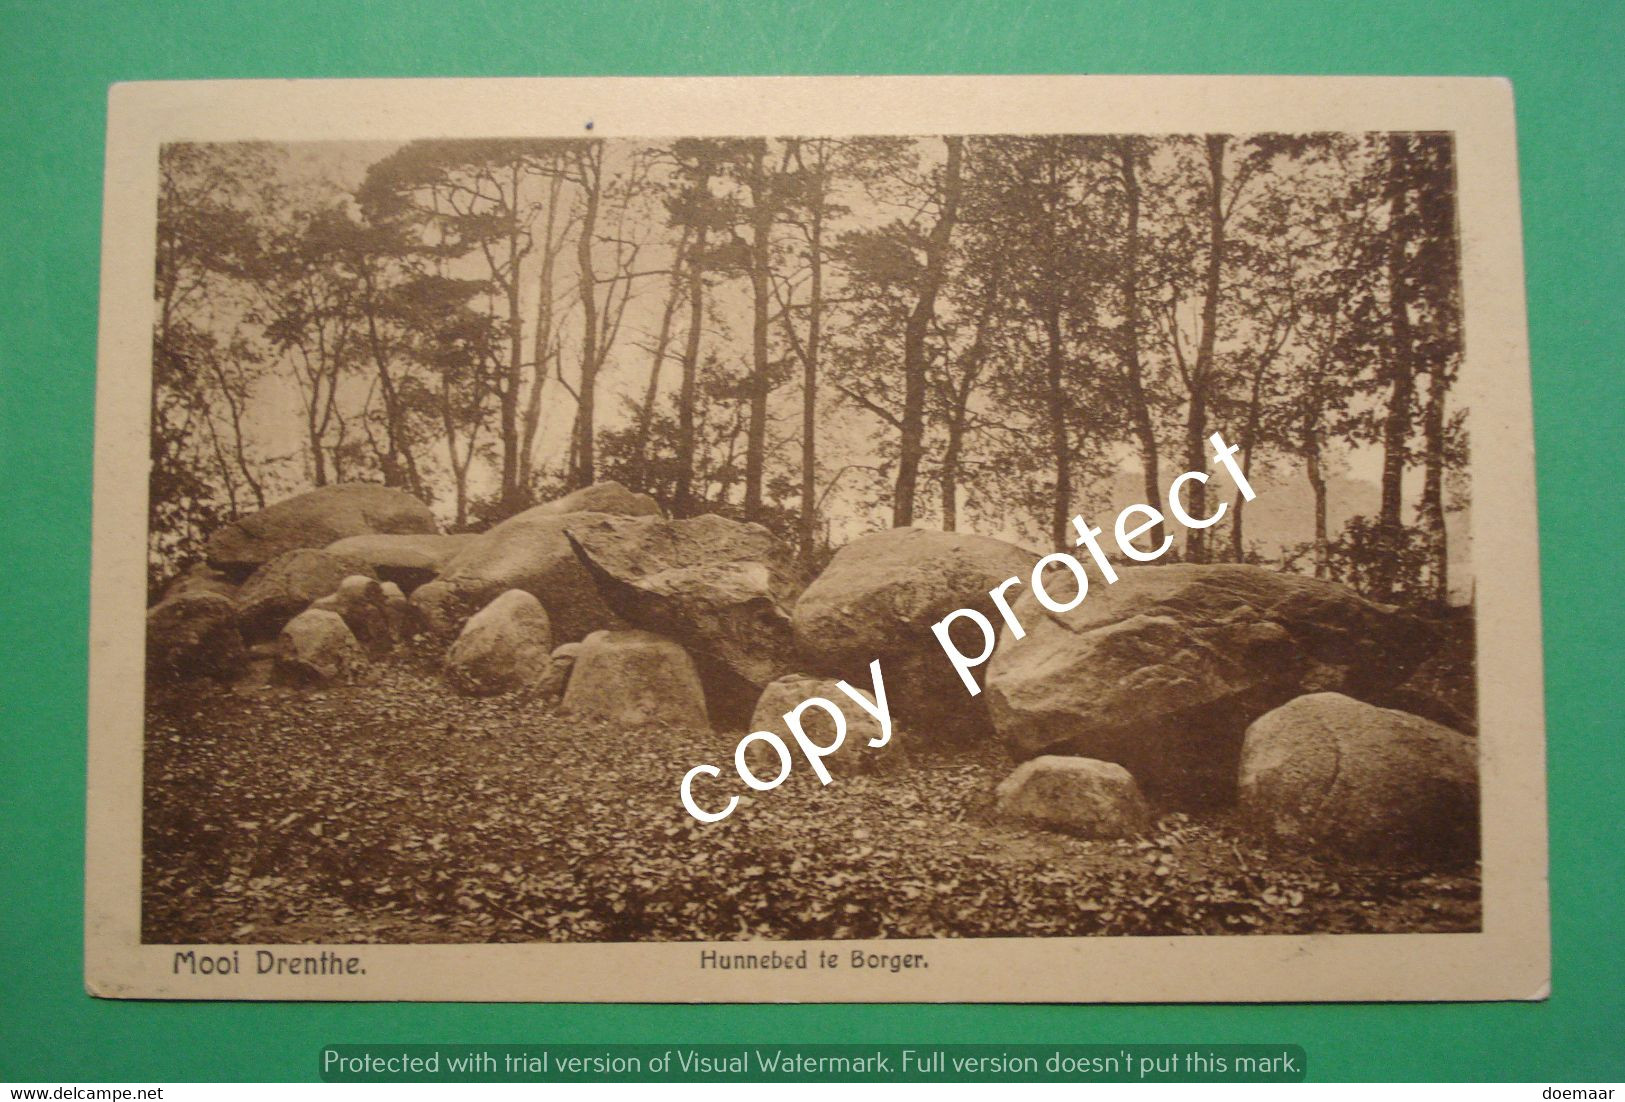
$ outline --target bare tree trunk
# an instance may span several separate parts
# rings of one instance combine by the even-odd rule
[[[1406,139],[1402,134],[1389,137],[1389,224],[1387,234],[1387,267],[1390,292],[1390,345],[1387,361],[1389,396],[1383,424],[1383,461],[1378,529],[1383,545],[1376,571],[1376,595],[1381,598],[1391,596],[1395,580],[1393,571],[1394,555],[1403,533],[1403,479],[1407,460],[1415,390],[1414,337],[1409,311],[1410,297],[1407,275],[1405,229],[1409,204]]]
[[[963,446],[964,424],[962,415],[949,418],[947,425],[948,438],[944,452],[939,477],[943,530],[950,532],[957,531],[957,498],[959,469]]]
[[[1223,196],[1225,173],[1224,160],[1227,136],[1209,134],[1206,139],[1209,180],[1207,211],[1209,226],[1209,253],[1205,281],[1200,337],[1192,375],[1185,439],[1187,470],[1205,471],[1207,467],[1206,444],[1208,387],[1213,369],[1219,299],[1225,242],[1225,222]],[[1191,517],[1204,518],[1208,515],[1205,482],[1191,479],[1186,507]],[[1208,561],[1205,529],[1190,528],[1186,540],[1186,559],[1199,564]]]
[[[1285,344],[1293,323],[1288,321],[1277,342],[1277,331],[1283,320],[1277,316],[1253,373],[1246,419],[1243,426],[1240,442],[1244,478],[1251,476],[1254,455],[1257,447],[1262,415],[1263,383],[1280,350]],[[1238,488],[1231,503],[1230,560],[1238,563],[1245,562],[1244,519],[1245,495]]]
[[[219,431],[212,416],[206,411],[203,418],[203,422],[207,429],[216,466],[227,495],[229,514],[234,517],[239,516],[239,506],[236,479],[226,455]]]
[[[918,297],[905,325],[903,360],[905,382],[898,469],[894,497],[893,526],[900,527],[913,524],[919,467],[924,451],[924,418],[929,357],[926,343],[935,313],[936,300],[945,277],[950,242],[958,211],[963,138],[947,137],[940,214],[927,239],[925,268]]]
[[[1254,373],[1247,415],[1240,441],[1243,475],[1250,480],[1253,459],[1261,414],[1261,388],[1266,368],[1261,367]],[[1230,523],[1229,541],[1230,561],[1238,563],[1245,562],[1244,509],[1246,499],[1238,488],[1230,504]]]
[[[319,329],[316,335],[317,348],[313,359],[311,351],[302,341],[295,345],[303,366],[296,363],[294,373],[304,407],[306,442],[311,456],[312,482],[315,487],[326,486],[328,481],[323,441],[326,425],[322,384],[325,374],[324,364],[326,357],[325,340]]]
[[[1423,417],[1425,464],[1420,517],[1429,530],[1431,549],[1433,598],[1441,607],[1449,602],[1449,552],[1444,492],[1447,434],[1447,396],[1455,378],[1460,345],[1459,230],[1456,218],[1454,144],[1451,136],[1434,134],[1420,140],[1430,156],[1426,159],[1427,171],[1420,175],[1417,200],[1419,220],[1431,246],[1430,256],[1437,266],[1430,281],[1434,293],[1430,321],[1434,339],[1428,343],[1428,395]]]
[[[601,148],[595,145],[588,150],[576,154],[584,196],[582,223],[577,243],[579,294],[583,309],[583,328],[579,394],[574,438],[573,487],[583,487],[595,481],[594,433],[596,380],[599,366],[598,331],[598,307],[593,256],[593,242],[601,197]]]
[[[328,481],[324,451],[318,426],[314,402],[307,412],[307,432],[312,456],[313,478],[313,486],[320,487],[327,485]]]
[[[455,526],[460,530],[467,525],[468,503],[467,470],[458,463],[458,443],[451,389],[446,377],[442,375],[440,393],[440,410],[448,463],[453,473],[455,510]]]
[[[802,453],[801,462],[801,513],[799,529],[799,556],[804,563],[810,560],[816,543],[818,512],[816,502],[816,477],[817,395],[823,302],[823,277],[822,254],[823,218],[822,183],[820,179],[820,199],[813,203],[810,238],[810,295],[808,315],[808,332],[803,363]]]
[[[762,510],[763,479],[765,468],[767,401],[771,387],[768,337],[769,315],[770,248],[774,209],[765,165],[766,143],[762,140],[753,148],[748,186],[752,196],[750,215],[751,228],[749,275],[752,292],[752,371],[749,389],[749,412],[745,464],[744,512],[748,519],[759,520]]]
[[[557,258],[563,247],[563,236],[555,238],[559,200],[564,184],[562,175],[555,173],[549,178],[548,207],[540,266],[537,320],[533,337],[532,373],[522,420],[523,432],[520,456],[520,481],[529,488],[534,472],[535,447],[541,420],[541,402],[548,371],[548,363],[554,352],[554,305],[553,298]]]
[[[1432,595],[1435,602],[1442,606],[1448,602],[1449,592],[1448,540],[1443,490],[1445,415],[1445,399],[1450,381],[1443,371],[1435,370],[1430,377],[1427,404],[1424,411],[1423,427],[1426,450],[1424,477],[1420,506],[1420,518],[1427,531],[1432,553]]]
[[[387,355],[377,323],[375,282],[368,262],[364,258],[359,265],[367,288],[368,300],[365,308],[368,344],[373,360],[383,399],[385,422],[385,446],[380,462],[385,486],[400,486],[405,481],[399,441],[401,414]]]
[[[1306,439],[1305,457],[1307,478],[1313,494],[1314,502],[1313,539],[1314,575],[1318,578],[1327,578],[1330,574],[1327,508],[1327,484],[1321,468],[1319,441],[1317,435],[1311,434]]]
[[[1147,502],[1155,502],[1161,497],[1160,460],[1155,429],[1146,395],[1140,345],[1139,267],[1141,190],[1138,180],[1133,139],[1125,138],[1118,141],[1120,169],[1126,196],[1126,240],[1120,276],[1124,310],[1121,343],[1126,389],[1133,429],[1139,449]],[[1147,549],[1161,546],[1165,529],[1160,521],[1150,531]]]
[[[523,490],[520,483],[520,464],[521,442],[519,422],[519,400],[523,377],[522,316],[520,306],[521,253],[519,244],[518,185],[519,171],[517,165],[512,168],[515,207],[508,233],[508,265],[504,291],[508,316],[508,360],[500,396],[501,464],[501,497],[504,515],[516,512],[523,506]]]
[[[1055,482],[1052,500],[1051,537],[1053,548],[1057,551],[1067,549],[1072,496],[1071,467],[1071,449],[1066,424],[1065,394],[1063,370],[1064,366],[1059,302],[1051,301],[1044,320],[1046,332],[1046,388],[1051,452],[1055,467]]]
[[[944,531],[957,530],[957,496],[966,438],[970,427],[969,403],[986,361],[988,334],[992,321],[997,292],[990,290],[977,321],[973,341],[960,362],[957,377],[942,387],[946,411],[945,417],[947,440],[942,459],[939,480]]]
[[[674,316],[683,292],[683,271],[691,230],[686,224],[682,230],[673,255],[671,279],[667,299],[663,307],[642,402],[639,409],[638,426],[635,448],[635,461],[640,485],[635,488],[646,489],[651,483],[648,474],[648,453],[655,407],[658,397],[659,385],[670,342]]]
[[[717,487],[716,501],[726,503],[736,478],[735,472],[741,423],[740,411],[736,405],[734,412],[734,418],[728,434],[726,451],[720,466],[720,474],[716,481]]]
[[[377,276],[371,257],[363,256],[358,258],[356,265],[364,283],[366,297],[364,306],[368,348],[372,356],[383,399],[385,419],[385,450],[381,462],[385,484],[392,486],[405,485],[415,496],[424,497],[424,488],[411,447],[406,425],[406,413],[389,362],[390,357],[378,324],[379,295]]]
[[[235,465],[252,493],[259,509],[266,508],[266,500],[261,480],[254,475],[246,453],[244,438],[242,405],[231,389],[222,369],[215,363],[216,378],[227,406],[233,433],[233,456]],[[238,515],[234,490],[231,504],[233,517]]]
[[[702,221],[696,234],[688,266],[689,317],[683,357],[678,409],[677,471],[673,508],[674,514],[679,518],[691,515],[693,510],[693,482],[695,462],[695,408],[704,318],[704,256],[707,240],[707,227]],[[702,189],[709,186],[703,177],[697,186]]]

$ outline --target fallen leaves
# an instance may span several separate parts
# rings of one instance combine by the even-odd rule
[[[555,714],[523,696],[463,699],[440,687],[429,654],[377,663],[368,683],[315,694],[270,687],[245,694],[204,684],[157,692],[149,698],[142,927],[147,940],[175,942],[456,942],[1210,934],[1473,929],[1479,920],[1477,876],[1450,876],[1338,862],[1273,848],[1220,815],[1165,814],[1143,838],[1119,842],[1089,841],[996,821],[990,793],[1010,765],[997,748],[918,756],[886,776],[841,775],[827,788],[808,776],[764,797],[745,798],[732,818],[707,827],[682,812],[675,788],[684,766],[696,753],[727,753],[738,733],[622,729]]]

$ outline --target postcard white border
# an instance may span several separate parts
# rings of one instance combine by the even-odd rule
[[[643,78],[258,81],[119,84],[110,91],[97,389],[86,869],[86,986],[102,997],[274,999],[546,1001],[1055,1001],[1059,1002],[1540,999],[1549,991],[1544,718],[1532,429],[1512,93],[1508,82],[1485,78],[1153,77],[999,77]],[[1227,133],[1448,130],[1456,134],[1467,351],[1457,391],[1472,408],[1472,546],[1478,608],[1483,826],[1483,929],[1481,933],[1277,936],[1104,937],[807,943],[819,948],[925,952],[930,968],[897,973],[701,971],[699,943],[319,946],[362,958],[365,975],[341,977],[176,976],[173,947],[140,944],[144,600],[149,388],[158,146],[171,140],[404,140],[422,137],[1013,133]],[[798,949],[803,943],[706,943],[714,947]]]

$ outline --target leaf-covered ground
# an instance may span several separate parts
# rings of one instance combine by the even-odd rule
[[[1471,930],[1480,924],[1478,876],[1343,862],[1282,849],[1239,829],[1223,815],[1167,814],[1143,839],[1097,843],[998,821],[991,815],[992,789],[1011,767],[999,750],[914,757],[883,775],[842,775],[821,789],[803,764],[787,786],[751,798],[723,823],[702,827],[681,810],[676,785],[689,766],[707,760],[729,769],[737,734],[622,729],[557,714],[517,696],[472,701],[447,692],[422,654],[380,663],[360,685],[312,692],[250,682],[157,690],[148,702],[143,939],[158,943],[471,942],[674,940]]]

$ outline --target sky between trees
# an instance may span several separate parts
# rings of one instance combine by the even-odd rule
[[[1462,362],[1453,147],[1448,134],[1263,135],[432,141],[375,143],[169,145],[162,152],[155,289],[151,557],[155,581],[194,559],[211,527],[295,491],[337,481],[384,481],[428,500],[451,529],[482,527],[571,487],[610,477],[655,495],[672,516],[714,510],[769,524],[813,566],[866,528],[913,523],[996,534],[1038,547],[1068,546],[1072,513],[1156,500],[1176,473],[1205,466],[1211,431],[1239,444],[1251,478],[1301,503],[1293,522],[1250,533],[1238,502],[1221,528],[1182,536],[1176,555],[1190,561],[1264,561],[1347,581],[1377,595],[1439,601],[1463,567],[1447,538],[1467,504],[1465,412],[1451,392]],[[1375,483],[1375,494],[1341,493],[1351,478]]]

